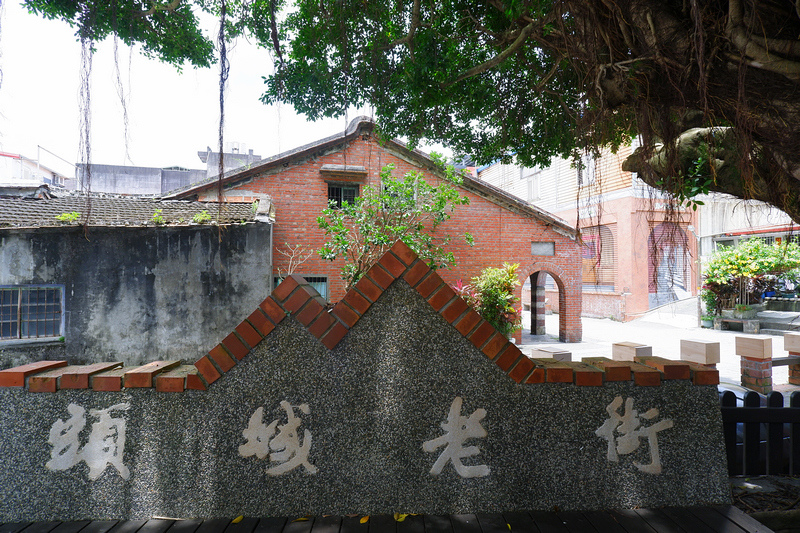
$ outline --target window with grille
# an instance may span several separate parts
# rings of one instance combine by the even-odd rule
[[[20,287],[0,287],[0,340],[26,339],[37,338],[58,337],[62,336],[63,298],[63,287],[57,286],[24,286]]]
[[[326,276],[303,276],[304,278],[320,295],[323,298],[327,301],[328,299],[328,285]],[[282,280],[282,278],[276,276],[274,279],[274,286],[276,287]]]
[[[609,227],[602,225],[582,229],[582,237],[583,241],[582,256],[583,289],[593,291],[614,291],[617,269],[614,236]]]
[[[353,203],[358,194],[359,190],[359,185],[352,185],[334,184],[328,183],[328,195],[329,205],[332,200],[337,208],[341,208],[344,202]]]

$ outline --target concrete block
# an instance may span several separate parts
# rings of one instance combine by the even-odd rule
[[[736,355],[758,359],[772,359],[772,337],[765,335],[751,335],[749,336],[736,336],[735,343]]]
[[[718,364],[720,361],[720,343],[715,341],[707,341],[692,339],[681,339],[680,344],[680,360],[693,362],[701,364]]]
[[[743,326],[743,332],[747,334],[758,334],[760,331],[760,320],[745,320],[742,322]]]
[[[612,344],[612,360],[619,361],[628,361],[633,362],[637,356],[640,357],[648,357],[652,356],[652,346],[631,342],[621,342]]]
[[[800,333],[794,333],[788,332],[784,334],[784,349],[788,352],[796,353],[800,353]]]
[[[572,352],[564,350],[557,347],[547,346],[537,347],[531,350],[530,357],[533,358],[543,358],[547,359],[551,358],[560,362],[572,362]]]

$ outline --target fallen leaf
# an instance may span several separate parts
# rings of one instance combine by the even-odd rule
[[[398,513],[394,513],[394,518],[397,522],[401,522],[405,520],[409,515],[409,514]]]
[[[308,515],[303,517],[300,517],[292,521],[295,522],[308,521],[309,519]]]
[[[368,522],[370,517],[369,516],[365,516],[360,519],[360,523],[362,523],[363,524]]]
[[[243,519],[243,515],[240,515],[232,520],[231,523],[235,524],[241,522]]]
[[[510,524],[507,523],[507,526],[510,531],[512,529],[510,525]]]

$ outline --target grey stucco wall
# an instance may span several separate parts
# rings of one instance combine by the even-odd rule
[[[97,192],[123,194],[161,194],[162,169],[153,167],[130,167],[118,165],[112,165],[92,164],[91,169],[91,190]],[[78,165],[76,172],[80,182],[85,186],[85,165]]]
[[[397,281],[368,311],[334,350],[328,351],[293,318],[285,319],[258,347],[206,391],[166,394],[148,390],[101,393],[62,390],[54,394],[32,394],[19,390],[0,389],[0,521],[92,518],[213,517],[405,512],[450,513],[546,509],[592,509],[730,503],[716,388],[675,381],[656,387],[638,387],[626,382],[579,388],[568,384],[517,385],[462,337],[403,281]],[[75,404],[87,409],[105,409],[120,402],[131,405],[123,414],[127,438],[122,458],[131,475],[126,481],[111,464],[93,481],[84,462],[65,470],[51,471],[45,465],[51,459],[50,432],[55,421],[68,419],[67,405]],[[279,402],[308,406],[308,413],[293,411],[303,421],[296,433],[311,432],[309,462],[318,471],[312,475],[302,466],[276,477],[267,472],[281,461],[240,455],[239,447],[247,443],[243,433],[256,410],[263,407],[263,423],[288,422]],[[641,420],[643,427],[668,418],[675,425],[657,434],[663,472],[657,475],[640,472],[633,463],[649,464],[651,457],[647,441],[640,439],[638,449],[614,462],[607,460],[607,442],[594,433],[609,417],[606,407],[617,397],[631,398],[640,414],[655,407],[660,413],[651,420]],[[489,466],[488,476],[463,479],[449,463],[438,476],[429,472],[443,448],[429,454],[422,443],[440,437],[454,398],[463,397],[463,417],[485,408],[485,438],[472,438],[464,444],[478,446],[478,455],[464,459],[464,464]],[[85,443],[90,431],[87,423],[80,440]]]
[[[0,343],[0,368],[7,368],[35,360],[66,358],[71,364],[101,361],[122,361],[129,365],[161,359],[179,359],[185,362],[194,362],[234,329],[271,291],[271,233],[269,224],[256,223],[232,226],[223,231],[221,243],[216,227],[207,226],[132,228],[91,228],[87,238],[79,227],[54,231],[0,231],[0,285],[57,284],[64,286],[65,327],[63,345],[35,346],[5,341]]]
[[[201,181],[206,179],[206,170],[170,170],[154,167],[136,167],[120,165],[114,165],[92,164],[91,188],[93,192],[124,194],[157,195]],[[81,183],[85,182],[85,165],[77,165],[76,176],[80,179]]]
[[[205,170],[176,171],[172,170],[162,170],[161,175],[161,188],[160,193],[164,193],[202,181],[207,178]]]

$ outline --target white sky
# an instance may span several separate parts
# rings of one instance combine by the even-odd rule
[[[122,107],[116,89],[112,40],[99,43],[93,59],[91,96],[92,114],[92,163],[163,167],[177,165],[189,168],[205,168],[195,153],[209,146],[215,150],[218,145],[218,66],[203,70],[185,68],[181,74],[173,67],[148,59],[119,43],[120,74],[128,103],[130,161],[125,159]],[[37,159],[37,145],[73,163],[79,160],[79,93],[80,47],[71,28],[63,22],[46,20],[31,14],[18,5],[19,0],[3,2],[0,41],[0,66],[3,78],[0,87],[0,151],[18,153],[32,159]],[[296,115],[290,106],[265,106],[258,99],[264,89],[262,76],[272,72],[272,64],[267,51],[240,39],[228,53],[231,67],[225,103],[225,140],[243,143],[256,154],[267,157],[343,131],[347,123],[344,118],[311,123]],[[40,163],[69,176],[73,175],[73,169],[42,150]],[[360,113],[354,111],[348,115],[349,121]]]

